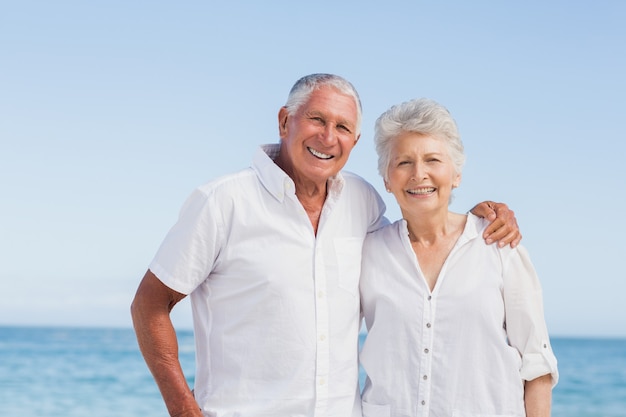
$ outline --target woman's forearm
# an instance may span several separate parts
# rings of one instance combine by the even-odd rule
[[[551,413],[552,376],[548,374],[526,382],[525,386],[525,392],[524,396],[526,412],[526,417],[550,417]]]

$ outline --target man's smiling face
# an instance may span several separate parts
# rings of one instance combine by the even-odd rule
[[[279,113],[279,127],[281,142],[281,156],[282,166],[297,184],[312,182],[316,184],[325,184],[328,179],[338,173],[345,165],[352,149],[358,140],[357,131],[357,105],[352,97],[342,94],[332,87],[323,87],[312,92],[308,100],[293,114],[288,114],[287,108],[282,108]]]

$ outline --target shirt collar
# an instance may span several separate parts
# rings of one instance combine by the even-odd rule
[[[260,146],[254,156],[252,166],[261,182],[268,192],[278,200],[282,202],[287,194],[295,196],[295,182],[273,161],[278,157],[280,150],[280,144],[266,144]],[[343,188],[345,181],[341,173],[340,173],[328,180],[328,196],[334,200],[338,198]]]
[[[483,222],[482,219],[476,216],[469,211],[467,214],[467,219],[465,227],[461,237],[461,239],[464,239],[468,241],[477,238],[479,234],[483,227],[482,226]]]
[[[464,229],[458,240],[455,246],[459,246],[476,238],[480,235],[485,226],[485,220],[476,216],[473,213],[469,212],[467,214],[467,220]],[[405,236],[408,242],[408,222],[404,219],[400,219],[400,228],[399,230],[402,236]]]

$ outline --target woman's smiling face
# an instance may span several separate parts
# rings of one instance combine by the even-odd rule
[[[452,189],[459,185],[461,174],[456,173],[454,165],[450,157],[447,145],[443,140],[427,135],[411,132],[406,132],[401,134],[393,140],[387,179],[385,183],[388,190],[393,193],[403,213],[417,210],[422,212],[448,208]]]

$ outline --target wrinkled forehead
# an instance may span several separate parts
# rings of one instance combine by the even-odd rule
[[[353,96],[347,94],[333,87],[325,87],[314,90],[308,98],[299,109],[308,114],[315,114],[332,118],[339,122],[348,124],[355,128],[359,126],[359,118],[358,105]]]
[[[292,92],[285,106],[290,114],[294,114],[302,110],[306,111],[314,104],[319,106],[321,101],[325,103],[323,106],[317,108],[331,109],[336,102],[340,102],[344,108],[342,111],[345,119],[350,121],[358,135],[360,133],[361,117],[361,107],[360,100],[354,91],[339,87],[333,84],[320,84],[313,86],[307,86],[311,88],[302,88]]]

